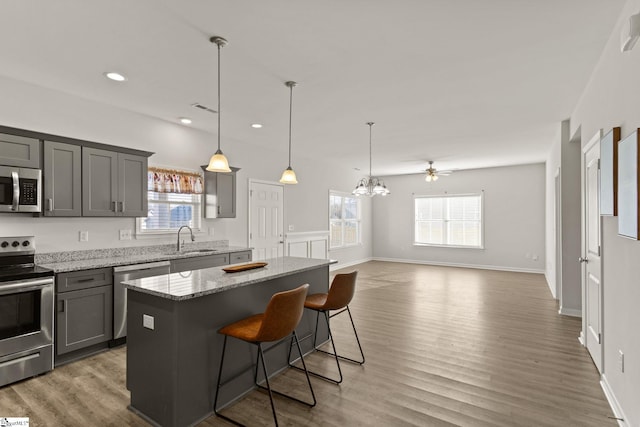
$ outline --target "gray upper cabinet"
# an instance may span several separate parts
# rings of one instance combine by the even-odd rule
[[[81,169],[81,146],[49,141],[44,141],[43,148],[44,153],[43,186],[43,201],[44,207],[43,211],[45,216],[63,216],[67,217],[82,216],[82,195],[81,190],[82,184]]]
[[[118,188],[120,208],[120,213],[122,216],[135,217],[146,217],[148,212],[147,179],[148,161],[147,157],[135,155],[120,153],[118,155],[118,173],[119,181]]]
[[[147,157],[92,148],[82,147],[82,184],[83,216],[116,216],[145,217],[147,213]]]
[[[219,173],[206,171],[206,166],[202,166],[204,173],[204,187],[205,185],[203,207],[204,211],[203,216],[206,218],[236,218],[236,174],[241,168],[231,167],[232,173]]]
[[[41,143],[39,139],[9,134],[0,134],[0,165],[30,168],[40,168],[40,147]]]
[[[83,147],[82,152],[82,162],[83,166],[82,175],[82,184],[83,216],[116,216],[118,205],[118,164],[117,159],[118,153],[105,150]]]

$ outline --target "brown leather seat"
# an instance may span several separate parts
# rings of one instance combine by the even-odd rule
[[[268,391],[276,427],[278,423],[272,393],[280,395],[305,404],[309,406],[315,406],[316,400],[307,369],[303,362],[304,369],[312,397],[312,403],[306,402],[272,389],[269,384],[269,376],[265,365],[263,342],[281,341],[287,338],[291,338],[292,346],[295,341],[302,360],[302,354],[295,329],[302,318],[305,299],[310,285],[304,284],[292,290],[277,293],[272,296],[264,313],[253,315],[223,327],[217,332],[224,335],[223,350],[219,370],[216,396],[214,402],[214,412],[219,416],[237,425],[236,421],[217,412],[217,403],[221,382],[227,337],[233,337],[259,346],[256,366],[261,362],[265,377],[266,387],[257,383],[257,366],[256,367],[256,386]]]
[[[316,329],[314,336],[314,346],[315,350],[335,357],[339,375],[339,379],[334,379],[309,370],[310,374],[338,384],[342,382],[343,378],[341,369],[339,359],[345,360],[362,365],[366,361],[348,305],[355,294],[355,290],[357,271],[353,272],[344,274],[336,274],[332,282],[328,293],[314,294],[308,296],[305,301],[304,307],[317,312]],[[361,360],[354,360],[337,354],[330,325],[330,318],[345,311],[348,312],[354,333],[361,355]],[[320,313],[323,313],[328,327],[329,336],[333,349],[333,353],[327,352],[318,348],[317,341],[316,343],[319,318]],[[334,311],[340,310],[336,313],[329,315],[329,311]],[[301,369],[292,364],[295,369]]]

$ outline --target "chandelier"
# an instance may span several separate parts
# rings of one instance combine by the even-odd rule
[[[369,145],[370,161],[369,176],[361,179],[352,193],[357,196],[367,196],[372,197],[376,195],[386,196],[390,193],[382,179],[372,176],[371,168],[372,160],[372,150],[371,146],[372,134],[372,127],[375,122],[369,122],[365,123],[369,126]]]

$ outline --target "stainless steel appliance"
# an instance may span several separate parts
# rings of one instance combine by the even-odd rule
[[[41,212],[41,170],[6,166],[0,166],[0,212]]]
[[[0,387],[4,385],[46,372],[53,369],[53,318],[54,296],[54,271],[34,265],[35,241],[34,237],[10,237],[0,239]]]
[[[114,327],[114,339],[118,339],[126,337],[127,333],[127,306],[126,289],[122,284],[123,281],[132,280],[159,275],[170,274],[170,261],[163,261],[154,263],[138,264],[119,267],[114,267],[114,273],[113,277],[114,283],[114,313],[113,317]]]

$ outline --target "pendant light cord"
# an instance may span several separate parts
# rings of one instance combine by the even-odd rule
[[[220,151],[220,145],[221,139],[220,135],[221,133],[220,129],[221,125],[221,117],[220,104],[221,106],[220,97],[221,99],[220,92],[220,87],[221,87],[220,83],[221,79],[220,70],[221,70],[220,63],[220,58],[221,44],[219,43],[217,44],[218,50],[218,79],[217,83],[218,89],[218,115],[217,113],[218,119],[218,151]]]
[[[291,161],[292,133],[292,99],[293,87],[297,84],[294,82],[287,82],[288,87],[289,85],[290,91],[290,104],[289,125],[289,159],[288,166],[290,169],[291,165]]]
[[[370,133],[369,143],[370,147],[370,172],[369,177],[371,180],[372,174],[372,127],[374,124],[374,122],[368,122]]]

